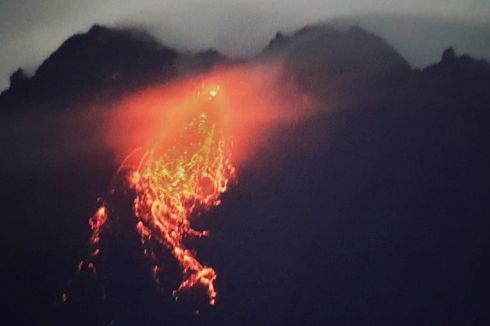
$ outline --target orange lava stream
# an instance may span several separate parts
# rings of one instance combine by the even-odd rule
[[[133,211],[136,231],[139,235],[144,252],[150,259],[155,280],[160,284],[161,264],[157,261],[162,249],[175,257],[182,272],[181,282],[172,293],[176,300],[183,290],[194,288],[205,289],[211,306],[216,303],[217,293],[216,286],[217,272],[212,268],[199,261],[195,252],[188,247],[190,239],[207,237],[209,232],[194,229],[190,224],[201,212],[219,205],[221,195],[226,191],[235,173],[235,167],[241,167],[253,160],[259,149],[269,145],[267,140],[282,126],[293,123],[313,112],[307,96],[299,92],[295,85],[294,80],[284,75],[280,66],[269,65],[265,66],[247,66],[215,71],[199,77],[199,81],[207,81],[196,91],[196,79],[183,79],[168,85],[158,85],[124,99],[119,106],[101,118],[108,123],[104,125],[103,144],[119,153],[132,153],[125,158],[120,157],[122,163],[116,174],[127,172],[127,188],[134,191]],[[90,256],[78,265],[79,272],[84,267],[95,273],[94,259],[100,254],[101,237],[108,226],[111,201],[104,201],[89,221],[92,234],[89,241],[92,248]],[[112,187],[109,200],[116,190]],[[233,140],[233,158],[230,152]],[[213,84],[217,80],[223,87]]]
[[[90,271],[94,274],[96,272],[95,265],[93,261],[100,253],[100,249],[99,247],[101,239],[101,235],[104,227],[108,219],[108,210],[105,202],[101,204],[101,205],[94,214],[89,220],[88,223],[90,227],[92,233],[89,242],[92,247],[92,250],[89,256],[85,259],[80,261],[77,267],[77,272],[81,272],[84,266]],[[63,292],[63,302],[66,302],[67,298],[67,294]]]
[[[100,250],[98,246],[100,242],[102,229],[106,222],[108,217],[106,205],[102,204],[98,209],[94,215],[89,219],[89,225],[91,229],[92,233],[89,241],[91,245],[95,247],[94,251],[92,252],[92,256],[96,256]]]
[[[131,168],[128,179],[129,187],[135,191],[134,214],[137,219],[136,229],[140,236],[145,254],[155,259],[150,243],[156,243],[168,249],[177,260],[182,270],[183,279],[179,287],[173,291],[173,295],[177,300],[179,291],[202,285],[206,289],[210,306],[215,304],[217,295],[215,284],[217,275],[214,269],[199,262],[194,253],[183,244],[185,240],[192,237],[204,237],[208,235],[208,231],[199,231],[192,228],[190,219],[200,210],[206,210],[220,204],[220,195],[226,191],[230,180],[235,170],[230,161],[229,143],[225,140],[220,112],[223,104],[219,101],[220,93],[219,86],[202,86],[191,101],[183,106],[193,113],[180,132],[156,145],[145,153],[136,167]],[[104,202],[88,222],[92,231],[90,243],[94,248],[90,258],[96,257],[100,251],[99,246],[102,230],[108,219],[106,204]],[[154,261],[153,273],[157,282],[159,269],[158,263]],[[88,267],[95,272],[94,264],[89,262]],[[84,265],[83,260],[78,269]]]
[[[136,197],[134,201],[134,213],[139,220],[137,227],[144,247],[151,238],[169,249],[182,267],[184,279],[177,290],[173,292],[176,298],[179,291],[201,285],[205,287],[210,300],[209,304],[214,305],[217,295],[214,284],[217,276],[213,268],[202,265],[191,251],[184,246],[183,241],[188,237],[202,237],[208,235],[207,231],[197,231],[190,226],[190,218],[197,208],[207,209],[220,204],[219,196],[227,190],[229,179],[234,170],[230,163],[227,145],[216,119],[216,112],[208,112],[217,109],[212,103],[206,103],[199,115],[191,120],[170,148],[164,148],[160,154],[158,148],[146,153],[138,169],[132,172],[129,179],[131,187],[136,190]],[[207,90],[205,101],[213,101],[218,94],[218,88],[214,87]],[[159,267],[155,265],[155,273]]]

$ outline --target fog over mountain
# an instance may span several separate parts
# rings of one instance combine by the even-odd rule
[[[290,32],[312,22],[356,15],[362,26],[384,37],[400,51],[412,65],[420,67],[435,62],[441,47],[455,46],[461,53],[469,53],[478,57],[489,57],[488,40],[490,5],[488,1],[482,0],[459,1],[455,0],[396,1],[374,0],[367,1],[309,0],[298,3],[275,0],[259,1],[225,1],[217,0],[204,2],[195,0],[173,2],[152,0],[140,1],[95,1],[28,0],[22,1],[9,0],[0,2],[0,37],[2,45],[0,52],[0,90],[8,87],[8,76],[21,66],[31,75],[40,63],[70,35],[86,30],[95,23],[111,26],[139,26],[148,29],[167,45],[196,51],[208,48],[214,48],[230,56],[245,57],[257,54],[278,31]]]
[[[376,14],[340,17],[325,21],[339,27],[357,24],[383,37],[401,53],[412,66],[422,68],[438,61],[439,55],[443,50],[450,46],[455,47],[459,53],[467,53],[477,58],[483,58],[490,59],[490,22],[484,22],[450,18],[439,16],[400,14]]]

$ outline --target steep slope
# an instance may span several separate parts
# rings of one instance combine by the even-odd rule
[[[367,32],[359,27],[352,27],[346,30],[342,30],[322,25],[314,25],[300,30],[290,36],[277,35],[264,50],[261,55],[262,58],[282,58],[294,78],[310,93],[316,97],[329,102],[331,106],[341,105],[345,106],[379,100],[379,97],[391,92],[411,71],[407,62],[388,44],[380,38]]]
[[[125,93],[155,82],[164,82],[184,71],[205,69],[224,60],[223,56],[215,51],[202,52],[195,55],[188,53],[180,53],[176,50],[162,45],[146,32],[128,29],[113,29],[96,25],[86,33],[75,35],[66,40],[52,55],[43,62],[32,78],[26,78],[21,69],[11,76],[11,87],[0,95],[0,112],[20,112],[26,110],[42,111],[45,106],[65,109],[70,105],[83,106],[95,100],[99,102],[110,101]]]

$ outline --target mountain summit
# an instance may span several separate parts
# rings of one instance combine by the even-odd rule
[[[130,29],[114,29],[98,25],[94,25],[87,33],[74,35],[67,40],[41,64],[32,78],[26,78],[21,69],[12,75],[10,88],[3,92],[0,96],[0,108],[7,111],[14,110],[27,110],[34,109],[38,110],[45,105],[62,107],[75,103],[85,103],[91,99],[105,100],[109,101],[124,93],[155,82],[164,82],[176,76],[181,70],[180,66],[184,64],[194,70],[205,69],[221,60],[223,56],[215,51],[202,52],[195,55],[184,53],[163,45],[150,35],[143,31]]]

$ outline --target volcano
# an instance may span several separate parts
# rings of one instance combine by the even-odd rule
[[[0,159],[4,215],[2,276],[5,305],[4,324],[99,325],[348,325],[366,323],[381,325],[485,325],[490,321],[488,295],[489,206],[488,200],[490,64],[448,48],[436,64],[416,70],[387,42],[358,26],[342,29],[313,24],[290,34],[279,33],[261,53],[245,61],[229,58],[212,49],[192,54],[163,45],[146,32],[95,26],[86,33],[71,36],[29,77],[19,70],[11,76],[11,86],[0,95],[3,155]]]

